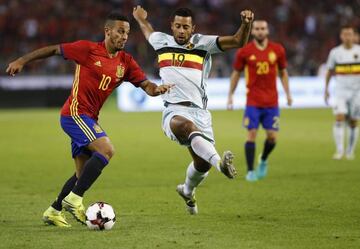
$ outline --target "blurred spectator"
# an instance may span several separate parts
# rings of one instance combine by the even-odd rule
[[[138,61],[150,77],[157,77],[156,55],[146,42],[137,25],[132,19],[132,7],[137,4],[143,5],[148,11],[150,20],[154,25],[155,30],[170,30],[170,15],[177,7],[184,6],[192,8],[196,15],[196,29],[199,33],[226,35],[233,34],[239,25],[240,19],[239,12],[248,7],[255,12],[255,18],[267,20],[270,24],[271,35],[272,39],[283,44],[287,50],[290,75],[316,75],[319,67],[326,59],[329,50],[339,42],[338,35],[339,27],[345,23],[353,24],[356,29],[360,29],[360,0],[326,0],[320,1],[270,0],[266,1],[258,0],[163,0],[110,0],[106,1],[90,0],[36,0],[0,0],[0,67],[3,75],[9,61],[24,53],[45,45],[84,39],[99,41],[103,39],[103,24],[101,20],[112,10],[119,10],[130,17],[132,28],[128,44],[126,48]],[[25,68],[24,73],[31,74],[67,74],[72,72],[73,64],[60,63],[61,57],[42,62],[45,66],[40,66],[36,63]],[[215,57],[211,77],[228,77],[231,70],[232,61],[235,51],[228,52],[223,56]]]

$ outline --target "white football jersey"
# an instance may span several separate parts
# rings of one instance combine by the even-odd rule
[[[177,44],[173,36],[160,32],[153,32],[150,36],[148,40],[158,55],[158,62],[160,70],[160,77],[163,84],[176,84],[168,93],[162,95],[164,101],[171,103],[175,103],[189,101],[202,108],[206,109],[208,99],[206,92],[207,85],[206,82],[211,69],[211,54],[222,52],[218,44],[218,36],[203,35],[199,34],[194,34],[191,38],[188,44],[184,45]]]
[[[347,49],[342,45],[337,46],[331,50],[327,62],[327,68],[334,71],[336,80],[336,89],[360,90],[360,45],[354,44],[351,49]]]

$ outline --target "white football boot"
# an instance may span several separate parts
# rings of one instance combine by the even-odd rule
[[[184,192],[184,186],[183,184],[179,184],[176,189],[177,193],[182,197],[185,202],[187,211],[190,213],[188,214],[194,215],[198,213],[198,210],[195,197],[195,192],[193,191],[194,192],[190,195],[186,195]]]

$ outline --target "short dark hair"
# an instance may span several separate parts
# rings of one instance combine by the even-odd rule
[[[195,20],[194,19],[194,15],[191,9],[187,8],[180,8],[176,9],[173,13],[171,17],[172,17],[173,20],[176,17],[174,16],[190,17],[191,17],[193,24]]]
[[[105,26],[113,25],[111,24],[115,21],[122,21],[130,23],[129,22],[129,18],[124,15],[123,15],[118,12],[112,12],[106,17]]]
[[[344,24],[346,25],[342,25],[340,29],[341,31],[345,29],[351,29],[355,32],[356,31],[354,26],[353,26],[350,24]]]

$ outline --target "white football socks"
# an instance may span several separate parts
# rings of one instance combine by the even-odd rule
[[[200,172],[195,169],[193,162],[191,162],[187,169],[185,182],[184,185],[184,194],[187,195],[191,195],[196,187],[207,177],[209,172]]]
[[[217,152],[213,144],[201,136],[196,136],[192,138],[191,143],[191,147],[196,154],[197,155],[203,159],[208,162],[213,166],[219,171],[221,172],[220,168],[220,164],[221,158]],[[195,133],[200,133],[198,132],[194,132],[192,133],[191,133],[189,137],[190,137]]]
[[[348,137],[347,145],[347,149],[346,151],[347,155],[353,155],[357,143],[359,132],[359,128],[357,127],[351,128],[353,127],[348,126],[347,129],[347,139]]]
[[[336,147],[337,153],[339,154],[343,154],[344,152],[344,143],[345,129],[344,131],[345,126],[345,122],[343,121],[336,121],[336,122],[333,127],[333,134]]]

